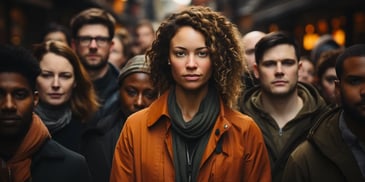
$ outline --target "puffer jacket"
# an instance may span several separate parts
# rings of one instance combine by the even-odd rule
[[[311,131],[308,136],[308,140],[299,145],[290,156],[287,163],[283,177],[283,182],[321,182],[325,181],[338,182],[364,182],[365,180],[352,153],[352,151],[344,141],[339,127],[339,119],[341,111],[341,108],[337,108],[325,114],[324,114]]]
[[[305,140],[310,128],[311,128],[322,113],[327,112],[329,108],[314,86],[302,83],[298,83],[298,94],[304,102],[303,107],[299,112],[296,117],[289,121],[283,128],[279,128],[275,120],[267,112],[262,109],[265,103],[261,103],[260,99],[261,95],[261,91],[259,86],[253,88],[245,92],[242,98],[241,105],[241,112],[253,118],[262,131],[267,149],[269,154],[271,164],[272,176],[274,182],[281,182],[282,173],[285,167],[286,162],[290,154],[299,144]],[[278,146],[281,141],[282,145]]]
[[[168,113],[167,99],[168,95],[168,91],[146,108],[133,114],[127,119],[116,147],[113,162],[111,176],[111,182],[124,181],[152,181],[157,182],[164,181],[168,182],[175,181],[175,174],[173,162],[173,155],[172,138],[170,117]],[[251,118],[236,111],[234,111],[223,105],[221,100],[220,108],[220,112],[215,123],[200,164],[200,170],[197,181],[230,181],[265,182],[271,181],[270,166],[268,155],[260,130]]]

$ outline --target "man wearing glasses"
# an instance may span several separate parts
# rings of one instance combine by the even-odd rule
[[[73,17],[70,24],[72,36],[72,46],[77,54],[91,79],[100,101],[100,109],[90,121],[86,125],[83,134],[83,138],[81,151],[86,158],[94,181],[108,181],[110,172],[112,156],[114,152],[115,140],[119,137],[118,119],[110,119],[110,115],[119,109],[119,98],[118,79],[119,71],[107,61],[113,45],[112,39],[114,35],[115,25],[115,19],[109,13],[104,10],[96,8],[92,8],[83,11]]]

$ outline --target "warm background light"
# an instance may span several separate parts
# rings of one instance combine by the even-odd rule
[[[191,0],[174,0],[174,2],[180,5],[189,5],[191,2]]]
[[[314,46],[319,37],[319,35],[315,33],[315,30],[314,25],[310,24],[307,24],[305,27],[305,33],[303,39],[303,46],[305,50],[309,50],[313,49]]]

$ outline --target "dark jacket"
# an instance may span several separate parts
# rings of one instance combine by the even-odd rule
[[[337,108],[323,115],[308,135],[308,139],[296,148],[288,160],[283,177],[283,182],[306,182],[304,181],[319,182],[327,181],[336,182],[361,182],[365,181],[350,148],[348,146],[344,141],[339,127],[339,120],[341,109]]]
[[[109,180],[111,164],[111,162],[113,155],[115,144],[120,132],[123,118],[114,115],[119,112],[120,108],[119,105],[120,101],[118,81],[119,72],[116,67],[115,67],[109,63],[109,69],[105,76],[93,82],[94,87],[101,102],[101,108],[96,113],[92,120],[88,122],[82,133],[82,141],[81,152],[85,157],[88,163],[94,182],[105,182]]]
[[[303,107],[299,112],[296,117],[287,123],[283,128],[279,128],[275,120],[267,112],[262,109],[263,107],[260,100],[261,93],[259,85],[245,92],[241,108],[241,112],[251,116],[260,128],[264,136],[265,143],[267,147],[269,154],[271,164],[273,181],[280,182],[283,170],[284,170],[285,164],[290,154],[300,143],[304,141],[308,132],[320,115],[328,110],[328,108],[325,102],[318,92],[314,87],[307,84],[298,83],[298,93],[303,101]]]
[[[64,147],[51,139],[46,141],[40,149],[33,155],[31,166],[31,170],[32,182],[87,182],[92,181],[90,172],[89,172],[87,164],[84,157],[79,154],[72,151]]]
[[[117,110],[117,111],[105,117],[99,122],[97,127],[88,130],[83,134],[82,145],[82,149],[81,153],[88,159],[88,164],[93,177],[94,182],[105,182],[109,181],[110,173],[115,146],[119,137],[122,128],[126,118],[121,111]]]
[[[109,63],[109,66],[108,71],[103,77],[93,81],[93,85],[95,89],[101,105],[100,109],[98,110],[93,119],[90,123],[91,123],[91,127],[96,126],[98,121],[104,117],[112,113],[116,110],[119,109],[119,90],[118,81],[119,71],[114,66]]]
[[[78,120],[73,117],[72,116],[70,123],[58,131],[51,133],[52,139],[56,141],[60,144],[69,149],[75,152],[80,153],[81,149],[81,140],[82,132],[84,125]]]

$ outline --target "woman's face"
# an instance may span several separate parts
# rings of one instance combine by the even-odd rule
[[[334,67],[330,67],[332,68],[328,68],[324,73],[321,79],[321,86],[323,90],[322,91],[323,96],[327,102],[334,103],[336,102],[335,91],[335,80],[337,80],[337,77],[336,72]]]
[[[311,84],[314,82],[314,77],[315,73],[314,66],[309,60],[300,60],[301,64],[301,67],[299,68],[298,77],[298,81],[299,81]]]
[[[202,89],[208,89],[208,82],[212,74],[212,63],[210,57],[209,51],[205,43],[205,37],[199,32],[188,26],[184,26],[179,29],[171,40],[170,44],[169,61],[171,68],[173,78],[176,83],[177,89],[181,89],[187,91],[194,91]]]
[[[73,68],[69,61],[65,58],[61,56],[57,55],[53,53],[46,53],[43,57],[41,61],[40,60],[41,74],[37,78],[37,89],[39,93],[39,97],[40,101],[53,106],[58,106],[64,104],[70,100],[72,93],[73,88],[76,86],[74,72]]]
[[[153,86],[152,81],[149,74],[140,72],[132,73],[126,77],[122,82],[119,89],[120,97],[121,111],[127,116],[137,111],[149,106],[157,97],[157,92]]]

